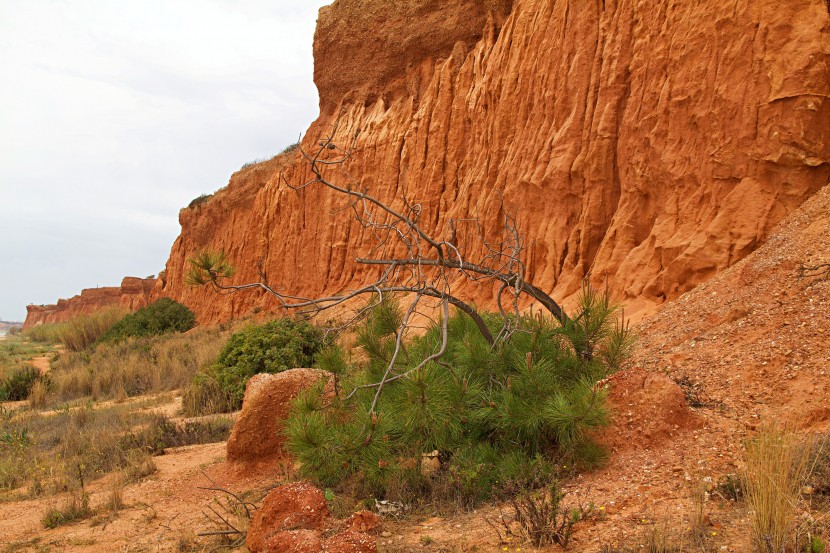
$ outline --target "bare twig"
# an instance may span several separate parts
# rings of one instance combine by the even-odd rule
[[[200,271],[192,280],[198,283],[209,283],[217,292],[226,293],[258,289],[274,297],[280,309],[293,311],[305,317],[312,317],[324,311],[343,306],[362,296],[374,296],[375,300],[357,311],[355,315],[328,332],[338,332],[359,320],[388,294],[411,294],[413,299],[395,338],[395,350],[380,381],[355,388],[345,399],[351,398],[360,389],[372,388],[376,391],[368,414],[373,415],[380,395],[386,384],[409,375],[441,357],[446,350],[446,322],[449,317],[448,309],[451,304],[471,318],[482,335],[492,347],[497,347],[511,336],[521,325],[520,302],[521,297],[536,301],[564,325],[569,320],[559,305],[544,291],[525,279],[526,269],[523,259],[524,245],[515,216],[500,197],[501,229],[500,233],[488,233],[476,217],[449,219],[444,237],[422,225],[423,205],[407,191],[405,169],[400,176],[400,198],[392,201],[381,200],[348,173],[346,166],[354,154],[358,133],[345,138],[345,148],[335,142],[339,125],[338,119],[329,135],[321,138],[313,148],[299,147],[300,154],[308,165],[310,177],[299,183],[290,183],[282,173],[279,178],[287,187],[300,192],[312,186],[321,186],[347,199],[344,209],[350,209],[355,219],[374,241],[366,257],[356,258],[356,263],[370,267],[377,266],[380,272],[373,281],[348,291],[315,298],[286,293],[268,282],[263,262],[258,266],[259,282],[229,284],[226,280],[231,272],[222,254],[217,266],[193,263],[194,271]],[[412,318],[424,298],[437,299],[443,315],[441,347],[413,369],[399,373],[396,364],[404,335],[413,327]],[[500,331],[494,336],[484,319],[473,305],[461,297],[464,281],[481,285],[489,283],[498,290],[496,296],[503,323]]]

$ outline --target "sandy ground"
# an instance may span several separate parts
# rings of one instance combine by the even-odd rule
[[[648,431],[635,405],[618,410],[612,431],[625,437],[613,452],[606,467],[565,481],[566,505],[593,503],[595,516],[578,527],[570,551],[599,552],[604,545],[628,543],[658,525],[683,533],[689,527],[692,487],[699,482],[715,483],[723,476],[741,471],[744,442],[767,422],[787,420],[807,438],[830,434],[830,272],[805,272],[803,268],[830,264],[830,188],[824,189],[783,223],[767,243],[745,260],[663,308],[638,326],[639,342],[630,366],[662,374],[681,384],[697,424],[668,429],[659,438]],[[44,531],[41,521],[45,510],[64,499],[60,496],[0,504],[0,544],[22,551],[176,551],[195,533],[212,528],[205,515],[216,494],[199,488],[212,481],[234,492],[253,490],[251,497],[256,504],[268,488],[280,483],[279,470],[239,474],[224,462],[225,444],[212,444],[174,449],[155,459],[159,472],[125,489],[126,509],[111,517]],[[508,508],[490,505],[472,512],[443,517],[388,519],[378,542],[380,551],[536,551],[515,539],[503,543],[487,520],[495,523]],[[727,500],[712,488],[705,502],[705,542],[702,546],[685,543],[684,551],[751,552],[746,505]],[[109,478],[89,485],[93,506],[104,504],[110,485]],[[176,414],[179,405],[173,400],[156,408],[166,414]],[[830,513],[812,513],[828,528]]]
[[[101,510],[102,514],[92,519],[50,530],[43,529],[42,519],[47,510],[66,501],[68,494],[15,502],[0,503],[0,545],[14,551],[54,551],[127,552],[178,551],[181,544],[195,543],[195,532],[219,529],[205,516],[214,499],[225,499],[224,494],[200,488],[217,486],[236,492],[256,490],[250,497],[258,504],[269,488],[279,481],[279,474],[265,472],[255,475],[239,475],[224,463],[225,443],[218,443],[170,449],[162,456],[154,457],[158,472],[137,483],[126,486],[123,493],[125,507],[116,514],[108,514],[103,506],[108,500],[115,476],[111,475],[88,485],[92,506]],[[202,540],[204,545],[214,540]]]

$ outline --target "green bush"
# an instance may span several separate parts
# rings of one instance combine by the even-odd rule
[[[143,337],[164,334],[170,332],[183,332],[189,330],[195,326],[196,322],[194,313],[185,306],[168,298],[163,298],[126,316],[115,324],[99,338],[99,342],[118,342],[130,337]]]
[[[358,335],[358,342],[368,356],[367,364],[341,377],[339,395],[323,407],[319,387],[299,396],[286,426],[288,445],[306,476],[327,487],[344,486],[363,494],[407,501],[419,498],[449,499],[467,506],[500,493],[507,482],[528,481],[532,475],[556,473],[602,462],[605,453],[591,441],[589,431],[606,424],[605,393],[594,384],[615,370],[631,342],[627,328],[614,324],[614,310],[605,297],[586,291],[576,314],[565,326],[541,317],[523,317],[511,338],[494,348],[486,340],[470,318],[459,313],[449,319],[447,352],[439,360],[414,371],[421,361],[441,348],[440,324],[406,344],[391,375],[406,375],[385,384],[372,413],[377,387],[390,362],[401,314],[396,305],[387,301],[376,308]],[[503,320],[494,315],[484,316],[495,336]]]
[[[39,371],[33,366],[29,365],[25,365],[11,373],[7,379],[0,381],[0,400],[5,401],[21,401],[28,398],[31,390],[37,380],[41,378]]]
[[[322,333],[307,322],[285,318],[275,320],[259,326],[252,326],[232,335],[220,353],[216,362],[211,368],[197,375],[192,384],[185,393],[185,408],[189,414],[202,414],[240,409],[246,384],[251,377],[258,373],[276,373],[293,368],[311,366],[323,345]]]

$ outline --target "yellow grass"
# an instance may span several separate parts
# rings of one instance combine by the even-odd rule
[[[747,442],[745,475],[747,504],[756,547],[759,552],[776,553],[795,551],[797,547],[796,538],[796,513],[802,484],[805,476],[807,460],[807,449],[800,443],[795,434],[783,426],[769,425],[762,428],[756,437]]]
[[[214,362],[229,333],[216,329],[206,329],[198,328],[183,334],[168,334],[155,337],[131,339],[115,344],[100,344],[91,352],[73,353],[69,352],[62,354],[55,364],[51,376],[53,397],[63,401],[85,397],[123,401],[127,398],[179,389],[189,384],[198,370]]]

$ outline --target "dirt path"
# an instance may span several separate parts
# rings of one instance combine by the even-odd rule
[[[224,463],[225,442],[213,444],[190,446],[168,450],[165,455],[154,458],[158,471],[141,482],[128,485],[123,492],[125,508],[114,515],[108,515],[102,507],[107,502],[115,476],[111,475],[88,485],[92,507],[100,510],[102,515],[89,520],[50,530],[44,528],[42,521],[47,510],[61,504],[68,498],[68,494],[0,504],[0,545],[15,551],[153,552],[160,551],[178,551],[181,544],[194,540],[194,533],[200,529],[212,529],[203,514],[214,497],[223,496],[200,488],[211,485],[211,480],[221,487],[237,492],[261,489],[257,502],[264,496],[266,488],[273,485],[277,478],[276,472],[253,475],[239,475]]]
[[[49,372],[50,368],[50,361],[54,358],[54,354],[46,354],[34,357],[29,361],[39,371],[42,376]]]

